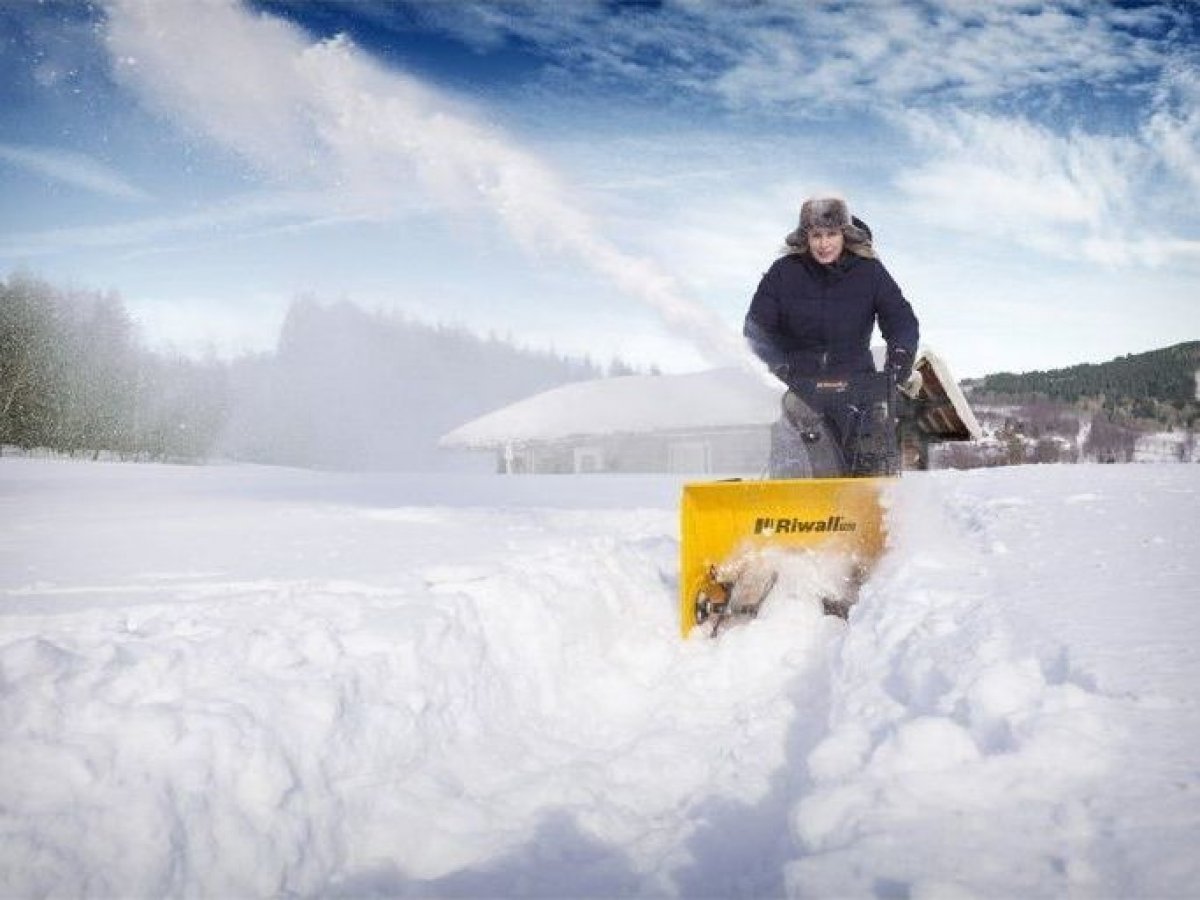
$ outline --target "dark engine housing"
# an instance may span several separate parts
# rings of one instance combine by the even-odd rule
[[[894,378],[888,371],[794,382],[783,398],[783,415],[773,427],[769,478],[862,477],[898,474],[901,468],[899,395]]]

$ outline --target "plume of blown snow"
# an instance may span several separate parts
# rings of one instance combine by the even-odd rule
[[[590,268],[624,293],[643,302],[715,365],[747,365],[750,358],[742,340],[710,310],[684,295],[669,274],[652,261],[628,253],[606,238],[552,167],[476,113],[409,74],[382,66],[344,37],[317,41],[279,18],[253,14],[234,0],[151,2],[147,0],[111,0],[106,43],[118,77],[150,105],[247,160],[271,177],[312,183],[346,214],[387,219],[402,203],[431,202],[450,214],[485,210],[529,252],[560,254]]]

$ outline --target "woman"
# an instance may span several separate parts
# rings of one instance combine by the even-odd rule
[[[886,368],[901,385],[909,379],[919,339],[919,322],[897,284],[875,255],[870,230],[850,213],[846,202],[837,198],[812,198],[802,204],[798,228],[785,238],[785,252],[762,277],[747,314],[743,331],[753,350],[790,389],[784,401],[785,423],[800,429],[813,423],[799,421],[816,409],[831,429],[840,454],[849,454],[855,437],[845,395],[823,396],[815,390],[819,384],[876,372],[869,341],[877,323],[887,346]],[[779,446],[773,448],[772,474],[779,476],[846,474],[828,471],[799,471],[780,462]],[[839,460],[842,469],[856,469],[846,460]]]

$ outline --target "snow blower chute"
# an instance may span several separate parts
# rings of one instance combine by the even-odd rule
[[[777,555],[785,551],[838,553],[847,564],[846,596],[824,598],[826,611],[844,615],[858,585],[883,550],[886,536],[881,493],[899,474],[903,462],[910,467],[926,468],[930,442],[976,439],[979,426],[945,365],[929,351],[919,352],[915,367],[919,378],[902,394],[887,373],[874,373],[795,386],[784,398],[783,415],[773,429],[769,479],[712,481],[684,485],[681,506],[680,624],[684,637],[698,624],[710,623],[713,637],[729,622],[753,618],[777,582]]]

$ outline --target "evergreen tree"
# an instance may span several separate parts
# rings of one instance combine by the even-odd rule
[[[0,444],[11,444],[26,450],[54,446],[59,438],[61,408],[65,392],[63,329],[60,319],[61,310],[53,291],[47,284],[25,276],[14,276],[0,285]]]
[[[133,323],[118,295],[60,291],[35,278],[15,276],[0,284],[0,442],[26,450],[44,448],[74,455],[198,459],[208,455],[217,437],[228,405],[225,365],[215,360],[199,363],[163,360],[141,347]]]

